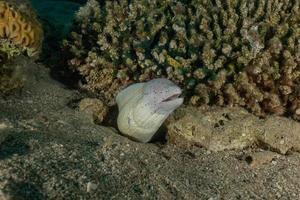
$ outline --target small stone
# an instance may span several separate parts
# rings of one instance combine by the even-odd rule
[[[256,152],[252,153],[246,157],[246,160],[251,167],[253,168],[257,168],[267,164],[274,161],[273,160],[278,156],[278,154],[270,151],[263,151],[259,152]]]
[[[27,100],[28,105],[29,104],[33,104],[33,101],[31,100]]]
[[[0,130],[7,129],[8,127],[9,126],[5,123],[3,122],[1,123],[0,124]]]
[[[79,111],[86,113],[92,121],[92,122],[97,123],[102,123],[108,112],[108,108],[101,100],[93,98],[86,98],[82,100],[81,100],[79,104]]]
[[[284,140],[281,140],[280,143],[282,146],[284,144]]]
[[[295,112],[296,115],[300,115],[300,108],[298,108]]]
[[[272,164],[275,165],[277,164],[277,161],[272,161]]]
[[[97,184],[90,182],[88,182],[87,185],[87,191],[88,193],[96,189],[97,189]]]

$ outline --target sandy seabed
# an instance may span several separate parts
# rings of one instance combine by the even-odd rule
[[[26,70],[27,78],[24,88],[12,95],[0,97],[0,199],[168,199],[204,199],[208,200],[231,199],[300,199],[300,154],[296,152],[291,152],[287,155],[278,154],[255,146],[246,148],[242,150],[211,151],[196,145],[186,146],[160,142],[144,144],[134,142],[118,134],[115,128],[101,126],[93,123],[73,104],[86,97],[81,92],[71,89],[52,79],[47,68],[24,58],[20,60]]]

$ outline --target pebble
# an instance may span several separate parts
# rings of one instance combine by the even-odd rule
[[[90,182],[88,182],[87,185],[87,191],[88,193],[92,191],[93,190],[97,189],[97,184]]]
[[[9,128],[7,127],[9,126],[5,123],[4,122],[0,123],[0,130],[5,129]]]

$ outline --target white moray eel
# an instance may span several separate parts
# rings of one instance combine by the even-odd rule
[[[160,78],[158,79],[154,79],[150,81],[142,83],[138,83],[131,85],[123,90],[117,95],[116,100],[119,109],[119,113],[117,121],[118,127],[121,133],[128,136],[133,139],[143,143],[149,142],[168,116],[177,108],[183,103],[183,98],[179,98],[182,92],[181,89],[172,82],[167,79]]]

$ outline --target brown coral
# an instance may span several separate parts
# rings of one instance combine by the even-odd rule
[[[8,2],[4,1],[0,1],[0,38],[8,40],[8,41],[26,51],[29,56],[35,56],[40,52],[42,43],[43,36],[43,32],[40,24],[37,20],[35,14],[31,11],[29,7],[24,4],[22,5],[20,1],[10,1]]]
[[[102,123],[108,113],[108,108],[101,100],[93,98],[86,98],[82,100],[81,100],[79,104],[79,111],[83,112],[84,113],[89,117],[92,122],[97,123]]]
[[[137,1],[103,1],[89,0],[86,6],[80,9],[77,15],[76,25],[70,39],[64,43],[68,53],[68,64],[83,76],[86,82],[85,86],[93,91],[103,93],[107,99],[111,100],[121,86],[134,82],[146,81],[158,77],[165,77],[173,81],[182,87],[186,95],[186,99],[195,105],[210,104],[238,106],[243,106],[254,113],[261,116],[271,113],[279,115],[290,114],[296,119],[300,119],[300,2],[296,0],[261,0],[257,1],[247,0],[192,0],[164,1],[154,0],[150,2],[145,0]]]

